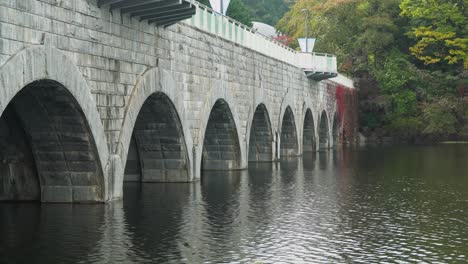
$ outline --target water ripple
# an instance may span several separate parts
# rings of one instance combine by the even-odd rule
[[[202,184],[125,184],[125,200],[107,205],[0,204],[0,263],[207,263],[464,263],[468,262],[468,177],[463,176],[468,169],[468,163],[459,161],[462,152],[468,159],[468,147],[440,146],[438,147],[349,150],[282,162],[274,166],[267,164],[256,165],[246,172],[218,173],[205,174]]]

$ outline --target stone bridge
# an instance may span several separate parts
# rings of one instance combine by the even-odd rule
[[[250,29],[195,3],[170,0],[185,5],[179,19],[190,19],[177,23],[177,19],[155,19],[150,16],[145,20],[112,6],[126,1],[68,0],[0,0],[0,200],[39,200],[45,202],[103,202],[122,198],[123,180],[147,182],[192,182],[201,178],[203,170],[246,170],[250,161],[271,162],[285,157],[298,156],[305,152],[333,147],[339,143],[342,119],[337,117],[336,88],[341,85],[353,89],[352,82],[341,76],[321,81],[309,77],[314,74],[300,66],[299,54],[256,34]],[[158,2],[162,1],[135,0],[134,2]]]

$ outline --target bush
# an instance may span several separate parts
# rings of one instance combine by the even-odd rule
[[[463,105],[461,101],[453,97],[444,97],[425,104],[423,107],[423,118],[425,123],[425,127],[423,131],[424,134],[441,137],[446,137],[457,132],[460,126],[460,121],[463,116]]]

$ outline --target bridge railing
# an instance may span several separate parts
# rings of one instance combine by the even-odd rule
[[[267,36],[262,35],[251,28],[231,18],[218,13],[206,6],[195,1],[191,3],[196,6],[197,10],[196,14],[191,18],[183,22],[199,29],[251,49],[255,51],[296,66],[301,68],[308,69],[314,68],[321,69],[326,72],[337,72],[336,61],[336,57],[333,55],[318,53],[306,54],[298,52]]]
[[[311,70],[318,72],[328,72],[337,73],[337,59],[335,55],[328,54],[324,53],[317,53],[298,53],[298,66],[304,69]]]

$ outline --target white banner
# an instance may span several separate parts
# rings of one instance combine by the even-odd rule
[[[306,39],[304,38],[299,38],[298,41],[301,48],[301,51],[304,52],[312,53],[314,49],[316,39],[314,38],[309,38],[306,43]],[[306,46],[308,50],[306,52]],[[305,44],[309,44],[307,45]]]
[[[211,8],[215,11],[224,15],[226,15],[227,11],[228,8],[231,0],[210,0]],[[222,12],[221,10],[221,4],[223,8]]]

